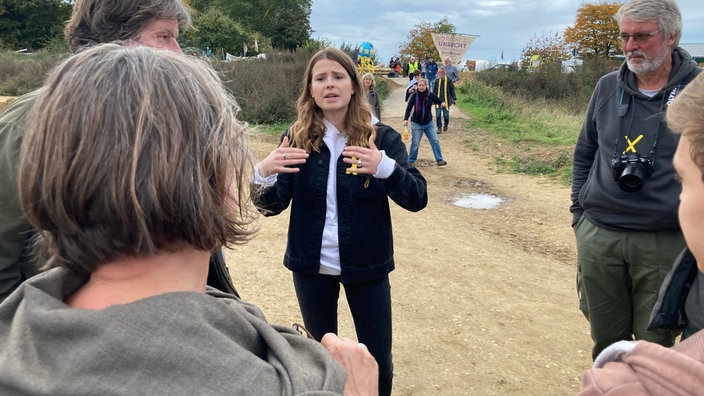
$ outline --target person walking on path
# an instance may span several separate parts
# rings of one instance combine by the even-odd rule
[[[417,85],[417,90],[410,98],[407,105],[404,116],[403,125],[408,127],[408,121],[410,116],[411,122],[412,139],[409,156],[409,163],[414,164],[417,159],[420,144],[423,134],[426,135],[430,143],[436,162],[438,166],[443,166],[448,163],[443,159],[441,151],[440,144],[435,125],[432,121],[432,107],[434,104],[445,108],[445,102],[430,91],[427,86],[427,80],[424,78],[420,78]]]
[[[408,100],[411,96],[413,94],[417,91],[417,84],[421,77],[421,73],[420,70],[416,70],[413,74],[413,78],[409,81],[406,87],[404,94],[404,101],[408,103]]]
[[[456,84],[459,80],[459,72],[456,66],[453,65],[450,57],[445,57],[443,66],[440,68],[444,69],[446,76],[450,79],[453,84]]]
[[[264,216],[275,216],[291,206],[284,265],[292,271],[294,287],[305,325],[315,339],[320,339],[326,332],[338,333],[338,302],[341,283],[344,288],[358,339],[367,346],[379,364],[379,395],[386,396],[391,393],[393,376],[391,294],[389,274],[394,268],[393,243],[389,198],[403,208],[413,212],[421,210],[427,205],[427,188],[425,178],[409,163],[405,145],[399,133],[390,127],[373,121],[373,117],[363,95],[364,89],[357,69],[347,54],[333,46],[317,52],[308,63],[297,104],[298,114],[296,122],[284,132],[280,145],[255,167],[255,204]]]
[[[436,83],[432,91],[435,95],[442,99],[446,106],[440,106],[436,105],[436,123],[438,134],[447,131],[450,118],[449,115],[449,110],[452,104],[456,103],[456,97],[454,84],[452,82],[445,74],[445,70],[441,69],[438,72],[438,76],[436,80]]]
[[[679,138],[670,132],[664,121],[664,115],[670,103],[701,70],[689,54],[678,45],[682,32],[682,16],[675,0],[630,0],[621,6],[615,16],[620,30],[619,38],[625,58],[619,70],[603,76],[596,85],[574,150],[571,200],[572,226],[575,231],[577,251],[577,283],[581,309],[588,320],[593,341],[592,358],[596,358],[605,347],[619,340],[646,340],[666,346],[673,345],[677,332],[672,331],[651,331],[647,329],[652,311],[665,276],[685,244],[677,217],[678,199],[681,187],[675,176],[672,160]]]
[[[414,73],[416,70],[420,71],[420,66],[418,62],[414,56],[411,56],[405,68],[405,75],[408,76],[409,80],[412,80],[414,77]]]
[[[365,73],[362,78],[365,92],[366,99],[372,108],[374,116],[379,120],[381,120],[381,112],[379,95],[375,89],[375,79],[373,73]]]
[[[425,70],[425,77],[428,81],[428,85],[429,87],[433,87],[434,86],[434,82],[437,77],[438,71],[438,66],[434,59],[431,56],[426,63]]]

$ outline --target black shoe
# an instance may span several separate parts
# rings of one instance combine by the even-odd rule
[[[444,160],[439,160],[441,161],[437,161],[437,166],[442,166],[447,165],[447,162]]]
[[[438,136],[440,134],[442,134],[442,128],[437,128],[437,132]]]
[[[448,127],[447,124],[443,127],[443,131],[447,131]]]

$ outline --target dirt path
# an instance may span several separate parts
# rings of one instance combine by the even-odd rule
[[[437,167],[426,139],[422,141],[417,165],[428,181],[429,205],[419,213],[410,213],[392,205],[397,268],[391,275],[394,322],[395,395],[570,395],[578,390],[580,373],[590,366],[590,341],[587,322],[578,310],[574,284],[575,247],[568,210],[570,189],[541,178],[499,173],[492,162],[501,146],[493,143],[483,131],[470,128],[467,117],[452,106],[450,130],[440,136],[443,155],[448,162],[446,167]],[[228,253],[235,281],[244,298],[259,305],[272,323],[289,324],[300,319],[290,273],[281,265],[289,217],[286,212],[275,218],[261,218],[261,233],[251,243]],[[472,193],[489,193],[505,199],[497,208],[486,210],[465,209],[452,204],[453,198]],[[383,104],[383,122],[401,131],[403,110],[402,89],[397,89]],[[355,337],[345,301],[340,304],[341,336]],[[252,144],[258,155],[263,156],[275,147],[276,139],[255,136]]]

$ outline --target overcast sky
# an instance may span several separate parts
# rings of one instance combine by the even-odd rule
[[[415,2],[378,0],[313,0],[311,16],[312,37],[330,42],[337,47],[344,42],[354,45],[370,40],[377,49],[379,61],[386,63],[390,57],[398,53],[399,46],[407,42],[410,30],[421,21],[433,24],[445,17],[455,26],[457,33],[478,35],[463,59],[484,60],[500,63],[502,50],[505,63],[519,59],[523,47],[533,35],[562,33],[567,26],[574,24],[577,10],[584,1],[580,0],[481,0],[419,1]],[[704,43],[704,0],[678,0],[683,16],[683,43]],[[448,5],[453,8],[441,7]]]

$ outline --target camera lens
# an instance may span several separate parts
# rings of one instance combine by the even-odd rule
[[[643,185],[644,173],[642,166],[640,164],[633,162],[628,162],[624,168],[618,180],[618,184],[622,191],[630,193],[636,192],[640,190]]]

